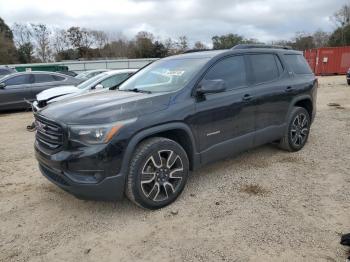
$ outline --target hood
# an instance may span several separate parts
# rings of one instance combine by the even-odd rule
[[[80,89],[75,86],[58,86],[60,87],[56,87],[48,89],[47,89],[36,95],[37,101],[44,101],[49,100],[53,98],[68,94],[75,93],[73,92],[78,92],[79,90]]]
[[[91,92],[65,99],[57,103],[52,103],[40,111],[40,115],[56,121],[62,122],[66,124],[80,124],[84,125],[89,124],[100,124],[109,123],[141,116],[142,115],[161,111],[165,109],[169,106],[170,98],[170,94],[159,93],[149,94],[123,91],[109,90],[108,89],[100,92]]]

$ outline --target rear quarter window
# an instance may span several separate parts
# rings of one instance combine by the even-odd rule
[[[255,85],[256,84],[273,81],[274,80],[278,78],[279,78],[280,72],[283,69],[279,67],[277,63],[278,61],[275,55],[273,54],[250,54],[249,57],[251,62],[252,72]]]
[[[297,74],[312,74],[312,71],[309,65],[303,56],[304,55],[294,54],[285,54],[284,57],[286,61],[286,62],[294,73]]]

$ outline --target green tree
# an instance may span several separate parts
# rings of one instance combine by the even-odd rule
[[[329,46],[341,46],[350,45],[350,25],[348,25],[346,26],[337,28],[334,32],[330,35],[328,43]]]
[[[225,35],[217,36],[213,36],[212,39],[213,45],[213,49],[227,49],[231,48],[236,45],[239,44],[243,43],[243,39],[244,40],[242,36],[237,34],[231,34],[233,33]]]
[[[315,46],[313,36],[302,32],[300,32],[296,34],[296,35],[294,43],[292,45],[293,49],[299,50],[303,51],[303,50],[315,48]]]
[[[161,58],[167,56],[168,52],[164,45],[159,41],[155,41],[153,45],[154,47],[153,53],[153,57],[157,58]]]
[[[135,53],[137,58],[147,58],[154,57],[154,46],[153,42],[154,38],[153,34],[148,32],[142,31],[136,35],[135,42]]]
[[[13,40],[13,35],[12,31],[7,25],[4,21],[4,20],[0,18],[0,64],[8,64],[15,63],[17,59],[16,58],[17,53]]]
[[[18,59],[20,63],[29,63],[33,62],[34,58],[33,60],[34,49],[33,45],[29,42],[22,44],[17,50],[18,55]]]

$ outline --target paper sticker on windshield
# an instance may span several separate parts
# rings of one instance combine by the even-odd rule
[[[169,70],[165,72],[165,75],[170,76],[181,76],[183,75],[185,71],[171,71]]]

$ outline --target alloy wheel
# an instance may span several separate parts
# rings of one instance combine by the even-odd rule
[[[141,174],[141,188],[144,195],[149,199],[153,201],[163,201],[169,198],[177,192],[183,178],[184,167],[180,156],[171,150],[161,150],[151,155],[146,161],[142,169]]]
[[[292,123],[291,129],[290,130],[291,140],[294,146],[298,147],[302,146],[305,142],[307,138],[309,130],[309,122],[307,117],[304,113],[300,113],[295,116],[295,117]]]

